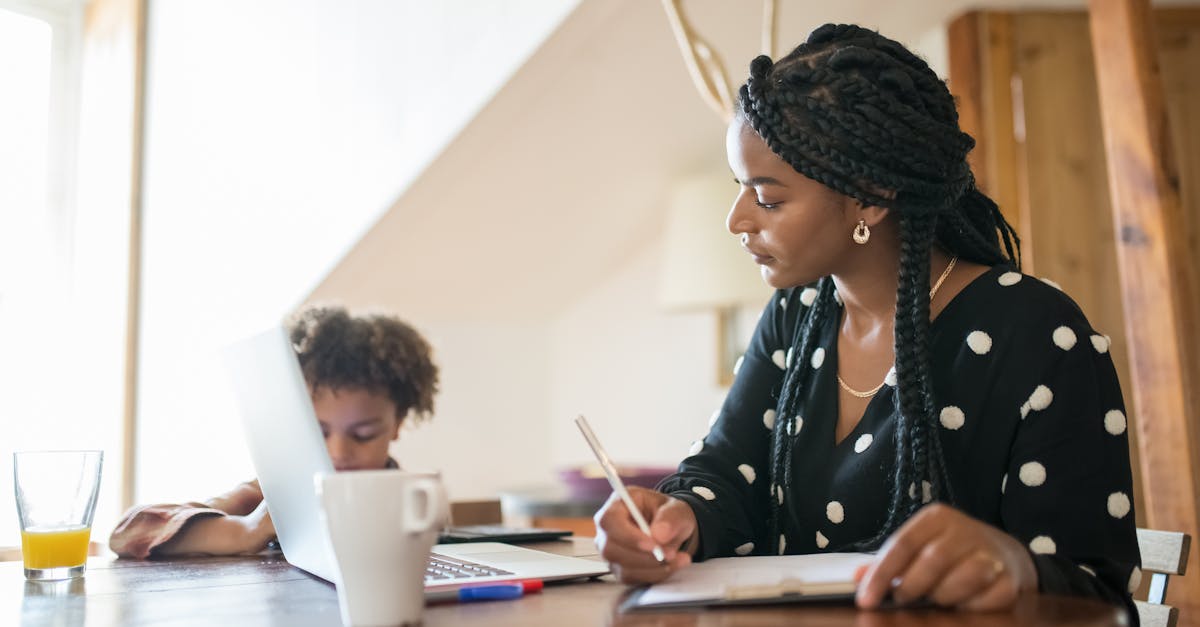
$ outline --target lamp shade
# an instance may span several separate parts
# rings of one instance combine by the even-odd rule
[[[664,241],[659,300],[664,309],[675,311],[722,308],[740,305],[762,305],[772,291],[764,283],[754,262],[726,228],[726,217],[737,189],[727,177],[709,176],[687,178],[676,183],[670,195]]]

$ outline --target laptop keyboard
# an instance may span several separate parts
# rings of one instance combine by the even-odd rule
[[[438,554],[430,554],[425,576],[425,583],[449,581],[462,578],[507,575],[513,575],[513,572],[508,571]]]

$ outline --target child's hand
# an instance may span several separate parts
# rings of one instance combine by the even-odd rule
[[[276,535],[275,529],[264,499],[252,512],[241,518],[245,531],[245,549],[241,552],[252,553],[263,550]]]

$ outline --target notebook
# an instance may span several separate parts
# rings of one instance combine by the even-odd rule
[[[313,474],[334,472],[298,361],[281,325],[226,348],[224,358],[232,381],[249,451],[285,558],[290,564],[335,585],[340,579],[328,538],[320,519],[320,506],[314,485]],[[436,544],[427,567],[426,588],[434,588],[519,579],[539,579],[546,581],[597,576],[610,572],[606,563],[563,556],[495,542],[478,542],[462,544]]]
[[[875,560],[876,555],[864,553],[827,553],[803,555],[718,558],[692,564],[674,573],[668,580],[636,591],[621,605],[623,610],[693,607],[852,600],[856,587],[856,570]]]
[[[516,544],[521,543],[550,541],[572,535],[573,531],[560,529],[511,527],[502,525],[481,524],[479,525],[451,526],[441,531],[438,542],[445,544],[490,541]]]

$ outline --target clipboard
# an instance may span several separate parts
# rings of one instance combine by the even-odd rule
[[[635,590],[619,605],[620,612],[664,609],[699,608],[773,604],[852,602],[857,586],[855,575],[859,568],[874,561],[876,555],[865,553],[824,553],[805,555],[717,558],[693,564],[675,573],[666,581]]]

